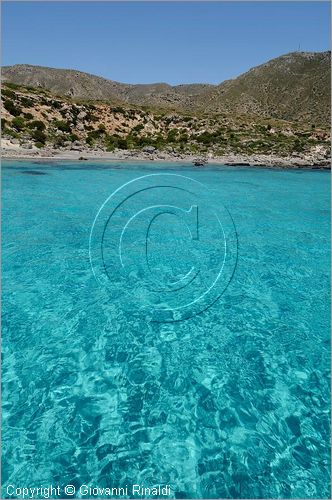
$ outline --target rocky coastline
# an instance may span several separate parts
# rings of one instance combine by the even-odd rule
[[[27,159],[41,160],[44,159],[80,161],[90,160],[91,161],[121,161],[172,162],[196,163],[198,158],[202,158],[202,165],[198,168],[204,168],[205,165],[213,164],[244,167],[299,168],[322,169],[327,170],[331,168],[331,159],[322,156],[318,154],[279,156],[274,154],[269,155],[257,154],[253,155],[235,154],[231,154],[220,156],[216,156],[211,153],[204,156],[201,155],[187,154],[175,151],[172,152],[160,151],[154,148],[146,148],[142,150],[123,150],[119,149],[111,152],[107,152],[100,149],[89,149],[77,146],[73,149],[49,148],[24,147],[7,140],[2,140],[1,147],[1,153],[2,159],[22,160]]]

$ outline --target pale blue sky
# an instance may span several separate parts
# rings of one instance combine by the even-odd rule
[[[309,51],[322,51],[330,49],[330,6],[327,2],[97,2],[3,2],[2,7],[3,40],[2,65],[24,63],[77,69],[123,82],[138,83],[163,81],[173,84],[195,82],[217,83],[236,76],[250,68],[271,58],[299,49]]]

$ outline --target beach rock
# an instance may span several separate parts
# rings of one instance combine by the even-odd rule
[[[206,160],[201,158],[198,158],[193,160],[193,164],[196,166],[204,166],[207,162]]]
[[[260,165],[260,163],[254,163],[256,162],[251,163],[242,161],[234,161],[230,162],[225,162],[225,165],[232,166],[230,165],[243,166]]]
[[[146,153],[150,153],[150,154],[155,152],[156,150],[156,148],[152,146],[148,146],[144,147],[142,151]]]

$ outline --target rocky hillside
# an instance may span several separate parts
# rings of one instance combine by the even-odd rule
[[[2,68],[2,80],[10,83],[46,89],[57,95],[78,99],[107,101],[113,103],[123,104],[127,103],[131,104],[171,108],[179,108],[192,107],[192,100],[198,95],[207,91],[214,86],[205,84],[193,84],[172,86],[165,83],[145,84],[124,84],[75,70],[59,69],[27,65],[15,65]]]
[[[2,68],[2,79],[6,82],[31,87],[45,89],[59,96],[83,100],[98,100],[121,106],[130,105],[172,110],[179,112],[203,112],[220,113],[232,115],[253,115],[309,124],[317,126],[330,126],[330,52],[316,53],[296,52],[279,57],[253,69],[237,78],[224,82],[219,85],[196,84],[173,86],[163,83],[140,85],[133,85],[116,82],[75,70],[58,69],[26,65],[18,65]]]
[[[197,101],[202,109],[239,114],[247,113],[267,117],[271,117],[304,123],[327,125],[330,123],[331,52],[315,53],[296,52],[279,57],[253,69],[233,80],[227,81],[198,97]]]
[[[121,105],[95,101],[78,101],[68,97],[59,97],[45,89],[21,86],[11,83],[3,83],[1,95],[2,103],[2,137],[6,143],[18,145],[25,149],[56,151],[100,151],[129,150],[138,151],[148,147],[172,153],[215,155],[240,154],[253,155],[258,154],[314,158],[313,162],[320,161],[326,162],[330,155],[329,129],[306,123],[299,123],[247,114],[233,115],[226,113],[199,113],[149,109],[131,105]]]

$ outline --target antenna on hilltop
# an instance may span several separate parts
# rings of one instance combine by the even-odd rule
[[[299,42],[298,48],[298,52],[300,52],[300,49],[301,47]]]

